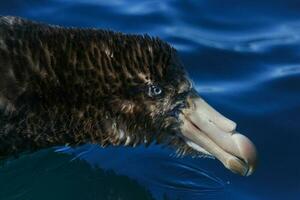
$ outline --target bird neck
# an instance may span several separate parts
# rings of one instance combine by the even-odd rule
[[[35,151],[44,148],[66,145],[75,146],[87,143],[96,143],[102,145],[106,145],[108,142],[108,138],[112,129],[111,121],[105,116],[105,112],[101,112],[92,106],[87,106],[83,109],[73,108],[61,106],[51,107],[53,108],[29,110],[23,109],[17,112],[0,116],[0,158],[7,157],[25,152]]]

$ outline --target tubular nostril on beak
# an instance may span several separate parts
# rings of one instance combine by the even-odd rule
[[[223,115],[223,117],[226,122],[225,121],[225,126],[223,128],[224,131],[229,132],[234,132],[236,130],[236,126],[237,126],[235,122],[227,118],[226,119]]]
[[[213,108],[201,98],[197,98],[196,102],[194,99],[192,109],[197,110],[201,110],[201,115],[205,116],[208,119],[217,126],[217,127],[226,132],[233,132],[236,128],[236,123],[229,119],[225,117]]]

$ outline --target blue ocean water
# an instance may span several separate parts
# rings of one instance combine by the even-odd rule
[[[210,199],[263,200],[300,199],[300,41],[300,0],[254,0],[248,1],[228,0],[224,1],[210,0],[108,0],[11,0],[0,2],[0,15],[13,15],[64,26],[104,28],[129,33],[145,33],[162,38],[172,44],[177,50],[198,91],[209,103],[226,116],[238,123],[238,131],[250,137],[257,147],[260,161],[256,172],[251,177],[241,177],[226,170],[219,161],[210,159],[176,158],[172,150],[153,145],[148,148],[140,147],[136,148],[110,147],[105,149],[95,146],[87,145],[74,149],[64,149],[58,148],[45,150],[8,161],[0,166],[0,200],[73,199],[131,199],[182,199],[187,200]]]

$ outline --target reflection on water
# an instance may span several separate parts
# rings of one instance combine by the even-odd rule
[[[1,187],[0,194],[0,199],[10,200],[17,199],[25,199],[36,200],[40,199],[47,200],[85,199],[89,200],[96,199],[122,199],[126,200],[139,199],[152,200],[153,198],[150,192],[139,185],[136,181],[132,180],[125,176],[118,175],[112,171],[106,171],[99,168],[92,168],[85,162],[78,160],[74,160],[70,162],[70,156],[54,154],[53,151],[41,151],[33,155],[27,155],[17,160],[12,160],[1,167],[0,172]]]
[[[296,75],[300,73],[300,65],[293,65],[291,66],[285,66],[274,70],[272,75],[274,78],[278,77],[282,77],[287,76]]]
[[[225,82],[216,81],[212,83],[198,83],[198,85],[196,85],[196,89],[202,94],[207,93],[221,93],[242,92],[246,92],[247,90],[251,90],[255,88],[255,86],[259,86],[263,84],[267,84],[269,80],[269,82],[275,81],[278,79],[289,78],[289,76],[296,76],[300,74],[300,66],[298,63],[297,65],[277,66],[272,66],[268,68],[262,73],[258,73],[254,75],[251,77],[247,77],[242,80],[240,79],[233,81],[223,81]]]
[[[153,145],[148,148],[144,148],[143,146],[135,148],[128,148],[124,147],[116,148],[112,147],[102,148],[90,145],[87,145],[80,148],[74,149],[68,148],[58,149],[58,151],[74,155],[76,156],[71,160],[77,159],[84,160],[94,166],[107,170],[112,170],[118,174],[125,175],[135,180],[138,180],[139,183],[149,189],[157,199],[162,199],[163,196],[173,199],[179,198],[182,199],[197,199],[201,196],[209,197],[216,196],[221,194],[224,195],[226,183],[222,180],[211,173],[201,168],[201,165],[191,162],[191,158],[175,158],[173,150],[163,150],[159,147]]]
[[[300,39],[299,32],[299,25],[291,24],[293,25],[286,25],[278,27],[274,27],[274,31],[269,29],[264,31],[245,34],[238,34],[223,32],[218,32],[212,35],[211,32],[206,30],[202,30],[197,27],[186,27],[183,31],[181,27],[175,27],[173,26],[164,28],[163,31],[166,35],[180,37],[184,39],[189,40],[201,45],[217,49],[227,50],[241,52],[259,52],[266,51],[270,48],[275,48],[278,46],[299,43]],[[270,31],[272,33],[270,36]]]
[[[48,1],[32,0],[12,0],[10,1],[0,1],[0,15],[16,15],[49,23],[66,26],[106,28],[129,33],[146,33],[162,38],[176,47],[199,92],[215,107],[230,118],[237,122],[239,131],[249,136],[257,146],[260,157],[260,163],[257,172],[252,176],[245,178],[231,173],[215,160],[207,159],[177,158],[172,155],[172,150],[154,146],[147,148],[141,147],[133,149],[112,147],[104,149],[89,145],[74,149],[67,148],[58,153],[43,151],[14,160],[0,167],[0,199],[116,199],[120,197],[124,199],[161,199],[165,198],[190,200],[195,199],[300,199],[300,162],[298,158],[300,153],[299,145],[300,137],[299,131],[300,107],[300,20],[300,2],[292,0],[264,0],[242,1],[232,0],[224,2],[213,0],[162,1],[158,0],[52,0]]]

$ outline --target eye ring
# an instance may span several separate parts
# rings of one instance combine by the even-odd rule
[[[153,97],[158,96],[162,94],[162,89],[157,85],[150,85],[148,88],[148,96]]]

